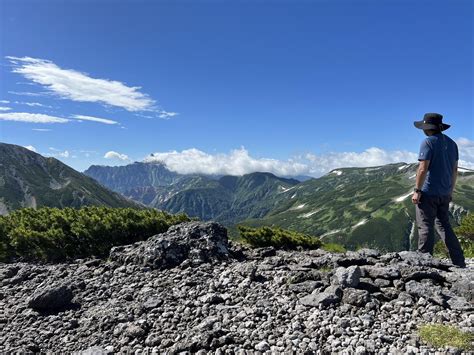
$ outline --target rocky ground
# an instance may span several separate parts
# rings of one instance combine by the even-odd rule
[[[380,255],[377,251],[365,249],[344,254],[331,254],[320,250],[308,251],[283,251],[266,248],[251,250],[229,242],[224,228],[214,223],[189,222],[173,227],[166,233],[130,246],[113,248],[109,260],[81,260],[67,264],[42,265],[29,263],[0,264],[0,352],[84,352],[89,354],[126,353],[263,353],[267,352],[328,353],[335,352],[408,354],[412,353],[459,352],[453,349],[433,349],[421,343],[416,334],[418,325],[433,322],[455,325],[467,331],[474,331],[474,265],[471,260],[467,269],[453,268],[449,263],[413,252],[403,252]]]

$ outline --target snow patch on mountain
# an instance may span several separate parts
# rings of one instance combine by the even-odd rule
[[[301,204],[299,205],[298,205],[294,207],[290,208],[290,210],[296,210],[301,209],[305,207],[305,204]]]
[[[337,230],[332,230],[327,232],[323,234],[319,237],[321,239],[329,235],[335,234],[341,231],[341,229],[335,229]]]
[[[320,211],[322,210],[320,209],[315,209],[317,210],[310,211],[310,212],[299,215],[298,218],[307,218],[315,214]]]
[[[284,193],[291,190],[295,188],[295,186],[287,188],[283,187],[285,186],[279,185],[278,188],[280,189],[279,193]]]
[[[411,191],[405,195],[400,196],[394,199],[395,202],[401,202],[403,201],[411,195],[412,195],[412,192]]]
[[[362,220],[358,222],[358,223],[353,226],[352,225],[352,229],[354,229],[360,226],[365,224],[368,220],[369,219],[362,219]]]

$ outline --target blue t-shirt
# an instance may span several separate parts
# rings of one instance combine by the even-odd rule
[[[451,191],[453,180],[453,171],[456,161],[458,161],[459,157],[457,144],[449,137],[441,133],[439,133],[428,137],[422,142],[418,158],[419,161],[424,160],[428,160],[430,161],[426,178],[421,190],[428,195],[443,196],[449,195]]]

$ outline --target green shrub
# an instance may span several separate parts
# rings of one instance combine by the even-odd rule
[[[337,253],[344,253],[347,251],[345,247],[343,245],[336,243],[323,243],[322,248],[324,250],[328,252]]]
[[[463,218],[459,227],[455,228],[455,232],[457,235],[464,252],[466,258],[467,257],[474,258],[474,213],[470,213]]]
[[[273,246],[277,248],[288,249],[296,249],[298,246],[306,249],[318,249],[322,244],[319,238],[312,236],[296,232],[283,229],[278,227],[272,228],[266,226],[258,228],[252,228],[240,225],[238,229],[242,240],[246,243],[253,247],[262,247]]]
[[[449,255],[446,247],[443,241],[442,240],[438,240],[435,244],[434,248],[433,255],[440,258],[449,258]]]
[[[463,332],[455,326],[439,324],[426,324],[419,327],[419,335],[422,341],[429,344],[434,347],[438,348],[447,346],[454,347],[458,349],[469,350],[473,349],[474,334],[472,333]]]
[[[70,208],[61,209],[44,207],[38,209],[26,208],[15,211],[7,216],[0,216],[0,262],[18,258],[26,260],[58,261],[95,256],[106,256],[112,246],[127,244],[146,239],[155,234],[165,232],[171,225],[190,220],[185,214],[175,215],[152,209],[113,208],[92,206],[78,209]]]

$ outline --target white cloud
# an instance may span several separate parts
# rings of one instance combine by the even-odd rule
[[[371,147],[362,152],[332,152],[318,155],[312,153],[306,154],[305,158],[310,162],[310,175],[322,174],[334,169],[344,167],[366,167],[383,165],[391,163],[405,162],[409,163],[417,161],[417,154],[409,151],[388,151],[375,147]]]
[[[26,92],[8,91],[9,94],[17,95],[22,96],[30,96],[35,97],[44,96],[47,94],[43,93]]]
[[[54,116],[43,114],[32,113],[14,112],[9,113],[0,113],[0,120],[11,121],[23,122],[38,123],[65,123],[70,120]]]
[[[185,174],[190,173],[220,174],[242,175],[253,172],[260,171],[272,172],[278,175],[299,175],[308,171],[308,165],[293,161],[284,161],[273,159],[251,157],[246,149],[242,148],[233,150],[228,154],[209,154],[194,148],[181,151],[161,152],[154,153],[146,158],[145,161],[161,161],[165,163],[169,169]]]
[[[110,125],[119,124],[117,123],[119,122],[108,119],[95,117],[91,116],[81,115],[73,115],[71,117],[81,121],[83,120],[97,122]]]
[[[8,111],[12,109],[10,107],[0,106],[0,111]]]
[[[169,119],[179,114],[176,112],[169,112],[162,110],[163,111],[159,111],[159,118],[165,119]]]
[[[7,100],[0,100],[0,103],[4,104],[8,104],[11,102]]]
[[[28,102],[17,101],[13,102],[16,104],[25,105],[31,107],[38,107],[49,108],[53,108],[52,106],[43,104],[42,103],[34,102]]]
[[[29,150],[35,152],[37,152],[36,148],[34,146],[30,145],[26,146],[23,147]]]
[[[81,102],[95,102],[122,108],[129,111],[150,111],[154,110],[155,101],[146,94],[139,91],[141,87],[130,87],[118,81],[94,78],[85,73],[70,69],[62,69],[54,63],[48,60],[25,57],[21,58],[8,56],[6,57],[13,65],[12,72],[20,74],[37,84],[41,85],[52,93],[63,99],[68,99]]]
[[[51,147],[48,149],[56,151],[56,153],[42,153],[42,155],[49,157],[53,157],[68,158],[70,157],[70,153],[68,150],[60,151],[56,150],[58,149],[51,149]]]
[[[108,151],[104,156],[104,158],[109,159],[114,159],[125,160],[123,161],[129,160],[129,157],[127,155],[123,154],[113,151]]]
[[[145,158],[145,162],[160,161],[166,164],[169,169],[184,174],[195,173],[241,175],[258,171],[263,172],[270,172],[280,176],[294,176],[301,175],[320,176],[336,168],[345,167],[364,167],[381,165],[398,162],[414,162],[417,158],[417,154],[406,151],[386,151],[379,148],[370,148],[362,152],[348,152],[330,153],[318,155],[312,153],[286,160],[252,157],[246,149],[242,147],[227,154],[209,154],[194,148],[181,151],[160,152],[154,153]]]
[[[44,132],[48,132],[52,130],[50,129],[38,128],[34,128],[31,130],[35,131]]]
[[[458,143],[459,155],[459,166],[462,167],[470,169],[474,169],[474,141],[462,137],[456,140],[457,145]]]

